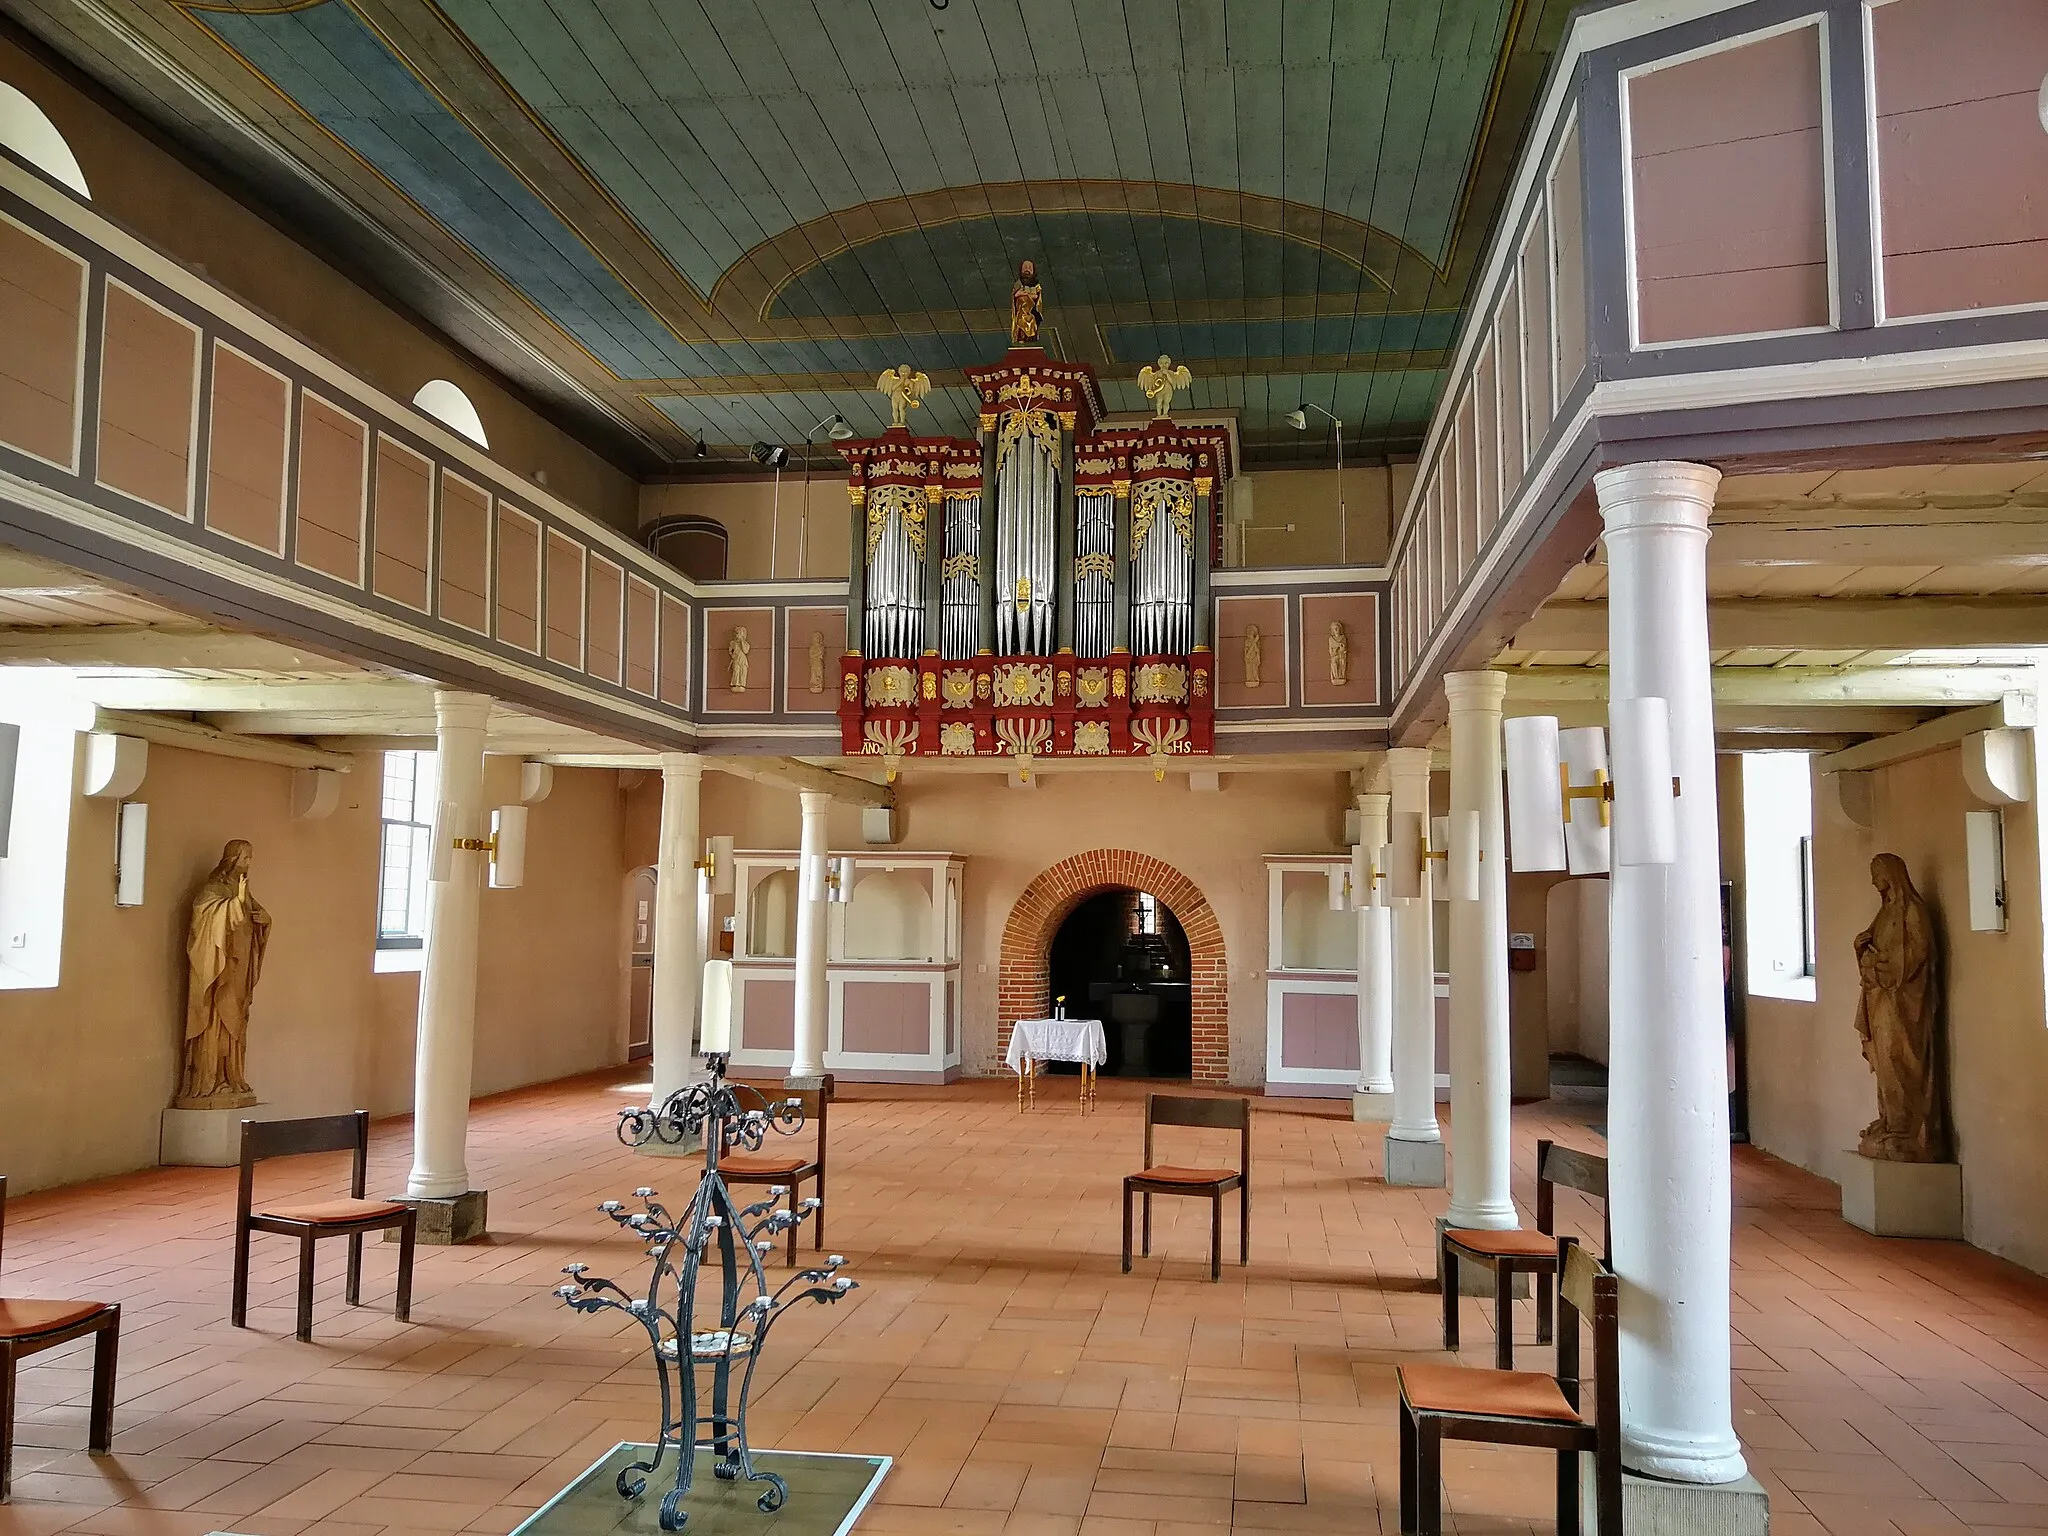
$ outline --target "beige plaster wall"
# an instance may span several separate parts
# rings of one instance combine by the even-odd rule
[[[1390,548],[1392,524],[1414,481],[1412,463],[1375,466],[1347,466],[1342,473],[1346,533],[1341,545],[1338,534],[1338,486],[1336,469],[1255,470],[1239,476],[1227,493],[1237,501],[1230,509],[1225,558],[1231,566],[1267,568],[1339,564],[1340,549],[1349,564],[1370,564],[1384,561]]]
[[[2041,883],[2036,809],[2031,803],[2004,809],[2009,930],[2001,934],[1974,933],[1968,927],[1963,812],[1982,808],[1963,784],[1959,751],[1950,750],[1876,771],[1874,827],[1856,828],[1827,811],[1825,786],[1816,782],[1816,869],[1819,970],[1816,1004],[1747,998],[1752,1135],[1759,1146],[1835,1180],[1875,1109],[1875,1089],[1853,1028],[1859,986],[1851,943],[1877,910],[1867,865],[1880,851],[1901,855],[1933,915],[1942,967],[1952,1106],[1965,1190],[1965,1231],[1969,1242],[2043,1272],[2048,1267],[2048,1165],[2040,1156],[2040,1128],[2048,1111],[2048,1014],[2044,1014]]]
[[[773,476],[650,484],[640,488],[639,515],[642,525],[658,518],[686,514],[710,517],[728,529],[728,580],[806,577],[844,579],[848,573],[851,536],[845,470],[813,469],[807,486],[801,468],[782,472],[779,498]]]
[[[232,837],[254,844],[253,890],[273,918],[272,937],[256,998],[247,1059],[250,1082],[274,1113],[403,1112],[410,1108],[417,976],[373,973],[378,758],[360,757],[332,817],[308,822],[289,818],[289,770],[154,746],[139,799],[150,805],[147,896],[139,909],[112,906],[114,804],[74,798],[61,981],[54,989],[0,992],[0,1164],[16,1193],[152,1165],[157,1159],[160,1113],[175,1091],[184,1000],[187,897]],[[481,938],[475,1092],[486,1093],[623,1061],[624,939],[619,898],[621,801],[614,773],[562,770],[551,798],[532,812],[526,884],[518,891],[486,891]],[[512,800],[513,762],[492,759],[486,787],[494,801]]]
[[[1003,930],[1017,896],[1041,871],[1071,855],[1109,846],[1149,854],[1179,869],[1203,892],[1223,928],[1228,966],[1232,1081],[1254,1087],[1264,1080],[1266,1024],[1267,882],[1262,855],[1338,852],[1349,785],[1341,773],[1229,774],[1221,794],[1191,793],[1178,773],[1156,784],[1149,773],[1041,773],[1036,789],[1009,789],[995,774],[906,773],[900,785],[902,849],[959,853],[967,859],[964,878],[963,1062],[969,1074],[995,1070],[998,958]],[[741,848],[793,849],[800,815],[796,794],[711,771],[704,776],[702,820],[705,835],[730,834]],[[661,786],[649,775],[629,792],[628,863],[653,860]],[[829,831],[835,849],[862,849],[857,809],[834,805]]]
[[[77,90],[4,35],[0,35],[0,78],[28,95],[50,118],[74,150],[97,211],[205,276],[380,389],[405,402],[429,379],[445,378],[462,388],[478,407],[494,457],[520,476],[544,470],[551,491],[622,531],[636,526],[637,479],[562,429],[452,345],[353,282],[281,230]]]
[[[1535,938],[1535,968],[1528,971],[1509,970],[1511,1095],[1517,1100],[1547,1098],[1550,1090],[1549,1063],[1548,974],[1553,963],[1547,913],[1548,892],[1566,876],[1546,873],[1509,874],[1507,883],[1509,933],[1529,933]]]

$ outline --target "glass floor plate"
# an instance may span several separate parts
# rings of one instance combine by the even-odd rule
[[[720,1481],[712,1473],[716,1453],[706,1448],[698,1452],[694,1484],[685,1506],[690,1536],[846,1536],[894,1460],[885,1456],[757,1450],[752,1455],[757,1470],[778,1473],[789,1485],[788,1501],[773,1514],[759,1511],[756,1500],[771,1487],[766,1482]],[[638,1499],[621,1499],[614,1484],[618,1471],[631,1461],[647,1459],[652,1449],[646,1444],[621,1443],[518,1527],[511,1536],[658,1536],[660,1498],[674,1486],[675,1464],[672,1451]]]

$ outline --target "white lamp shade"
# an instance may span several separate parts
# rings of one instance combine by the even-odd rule
[[[713,960],[705,963],[703,970],[699,1033],[701,1054],[728,1054],[731,1048],[732,1028],[732,961]]]
[[[2006,930],[2005,886],[2001,813],[1995,810],[1965,811],[1965,844],[1970,929],[1980,932],[2002,932]]]
[[[1446,865],[1448,876],[1448,897],[1453,900],[1476,902],[1480,898],[1482,857],[1481,820],[1478,811],[1465,811],[1455,820],[1455,828],[1449,841]]]
[[[1676,828],[1672,781],[1669,703],[1661,697],[1641,697],[1610,702],[1610,723],[1613,735],[1615,797],[1613,855],[1615,864],[1626,867],[1668,865],[1676,858]]]
[[[1450,898],[1447,860],[1429,859],[1426,864],[1424,883],[1428,894],[1432,900],[1444,900]],[[1437,815],[1428,821],[1427,847],[1432,854],[1443,854],[1450,845],[1450,817]]]
[[[734,876],[733,861],[734,839],[729,836],[715,836],[706,840],[706,852],[713,866],[709,874],[710,895],[729,896],[734,893]]]
[[[1361,843],[1352,845],[1351,853],[1350,874],[1352,906],[1362,908],[1372,904],[1371,895],[1374,889],[1373,874],[1373,850]]]
[[[1347,891],[1347,872],[1343,866],[1332,866],[1327,870],[1328,890],[1328,906],[1331,911],[1342,912],[1348,908]]]
[[[830,897],[835,903],[844,904],[850,903],[855,883],[855,862],[851,856],[843,856],[830,860],[835,881],[830,887]]]
[[[123,801],[116,809],[116,853],[115,906],[120,907],[140,907],[144,900],[148,805],[138,801]]]
[[[1609,828],[1601,819],[1602,802],[1588,797],[1571,800],[1564,819],[1566,867],[1572,875],[1595,875],[1608,873],[1610,865]],[[1559,750],[1574,787],[1591,787],[1608,768],[1606,733],[1596,726],[1559,731]]]
[[[514,889],[522,884],[527,839],[528,807],[522,804],[499,807],[492,814],[492,834],[495,846],[491,859],[490,884],[493,889]]]
[[[1423,837],[1424,818],[1420,812],[1405,811],[1394,813],[1391,818],[1390,864],[1387,888],[1390,898],[1413,899],[1423,895],[1422,869],[1424,844]]]
[[[1563,805],[1559,776],[1561,756],[1557,718],[1530,715],[1503,721],[1511,864],[1516,871],[1555,871],[1567,868]]]

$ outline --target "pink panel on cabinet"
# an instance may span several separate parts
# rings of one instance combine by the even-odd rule
[[[1639,338],[1644,344],[1825,326],[1830,320],[1819,27],[1805,27],[1639,76],[1629,86]]]
[[[2048,72],[2048,7],[2036,0],[1897,0],[1871,9],[1877,106],[1877,156],[1885,314],[1902,317],[2048,302],[2048,138],[2038,117],[2037,95]]]
[[[1356,998],[1349,994],[1289,992],[1281,998],[1281,1066],[1291,1069],[1355,1072],[1359,1065]]]
[[[794,979],[749,977],[742,981],[737,1002],[739,1016],[736,1031],[739,1048],[749,1051],[792,1051],[794,1036]]]
[[[923,983],[848,979],[842,986],[843,1003],[841,1049],[854,1053],[924,1056],[930,1054],[930,985]]]

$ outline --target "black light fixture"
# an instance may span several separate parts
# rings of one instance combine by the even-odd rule
[[[749,448],[749,455],[752,460],[764,467],[779,470],[786,465],[790,456],[789,451],[785,446],[771,444],[764,442],[756,442]]]
[[[693,449],[692,456],[696,458],[703,458],[708,456],[707,444],[704,436],[699,435],[693,439]]]

